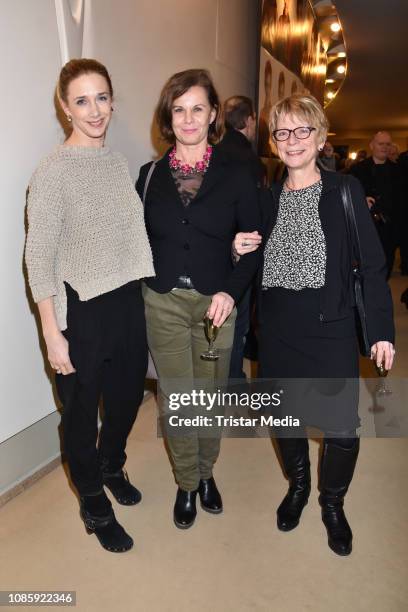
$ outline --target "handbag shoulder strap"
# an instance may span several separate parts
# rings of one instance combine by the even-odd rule
[[[148,188],[150,181],[158,160],[157,161],[153,161],[148,171],[145,182],[144,186],[142,202],[144,207]]]
[[[353,259],[353,268],[356,267],[361,268],[363,265],[359,236],[352,199],[349,183],[346,176],[342,176],[341,179],[340,190],[345,214],[346,224],[346,229]]]

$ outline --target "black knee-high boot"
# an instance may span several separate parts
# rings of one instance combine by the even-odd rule
[[[359,451],[359,438],[351,440],[324,439],[320,473],[320,492],[319,501],[322,508],[322,518],[327,530],[329,547],[337,554],[344,556],[350,554],[352,549],[352,532],[343,510],[344,498],[352,479]]]
[[[284,468],[289,480],[289,490],[279,507],[277,511],[277,525],[280,530],[285,531],[289,531],[293,529],[298,525],[303,508],[307,504],[310,491],[310,469],[308,440],[305,438],[276,438],[279,448]]]

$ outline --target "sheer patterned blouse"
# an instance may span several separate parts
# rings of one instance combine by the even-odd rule
[[[187,176],[184,176],[180,169],[175,170],[171,170],[172,175],[174,180],[181,199],[184,206],[187,207],[195,197],[203,181],[204,173],[196,172]]]

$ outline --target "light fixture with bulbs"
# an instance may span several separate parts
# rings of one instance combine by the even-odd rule
[[[325,108],[334,101],[345,80],[347,73],[350,69],[347,58],[347,52],[341,20],[336,7],[336,0],[309,0],[315,14],[322,48],[326,61],[321,63],[326,67],[325,81],[323,94],[324,104]]]

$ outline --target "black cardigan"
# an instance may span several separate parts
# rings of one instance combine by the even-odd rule
[[[206,296],[221,291],[227,292],[237,303],[256,272],[260,256],[257,252],[242,257],[236,267],[232,265],[231,248],[236,231],[259,231],[261,224],[258,190],[247,164],[231,159],[221,151],[214,147],[211,161],[199,190],[187,208],[183,206],[169,167],[169,151],[157,164],[150,179],[145,202],[145,222],[153,254],[156,277],[145,280],[148,286],[159,293],[169,292],[176,284],[178,277],[186,271],[191,278],[195,289]],[[141,167],[136,186],[139,196],[143,197],[144,185],[151,162]]]
[[[319,206],[319,214],[326,243],[327,255],[325,277],[325,284],[321,292],[319,315],[322,321],[332,321],[344,318],[349,315],[351,306],[355,305],[353,301],[351,266],[352,258],[345,223],[345,216],[339,187],[342,178],[339,174],[321,168],[322,190]],[[394,343],[393,307],[390,290],[386,281],[386,269],[384,253],[368,208],[362,188],[358,180],[352,176],[348,177],[359,235],[363,264],[361,269],[364,279],[364,297],[370,346],[381,340]],[[283,187],[283,183],[273,185],[269,191],[270,198],[262,198],[264,241],[265,246],[277,220],[280,193]],[[258,274],[258,316],[262,319],[262,267]]]

